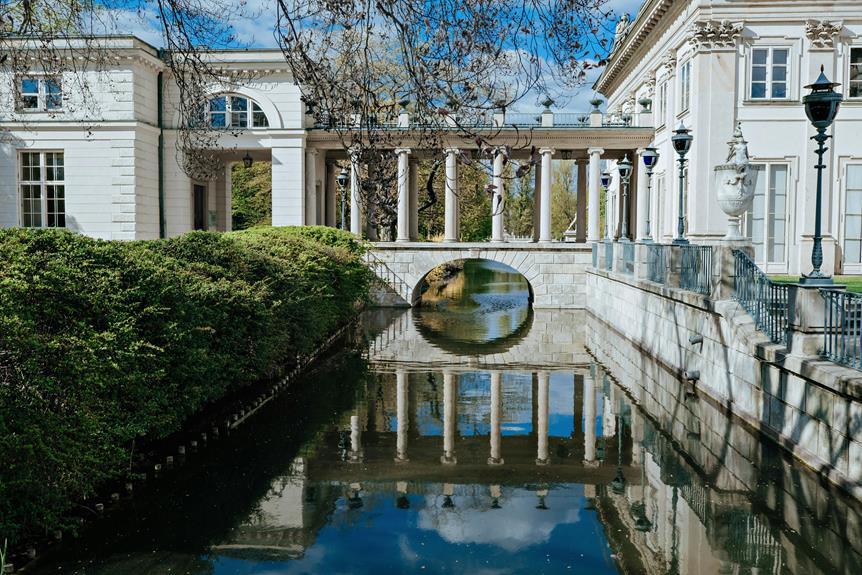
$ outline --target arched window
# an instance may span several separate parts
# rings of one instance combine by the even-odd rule
[[[259,105],[248,97],[232,95],[220,95],[209,100],[209,126],[213,128],[230,128],[234,129],[257,128],[265,128],[269,127],[268,119]]]

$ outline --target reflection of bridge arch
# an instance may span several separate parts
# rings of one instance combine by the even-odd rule
[[[525,340],[530,334],[533,322],[534,314],[533,309],[527,309],[523,321],[512,332],[501,337],[485,341],[471,341],[460,338],[453,338],[444,333],[439,332],[426,322],[422,322],[422,317],[436,312],[424,311],[420,314],[414,314],[414,325],[418,331],[428,343],[455,355],[473,356],[482,355],[491,355],[505,353]]]
[[[580,309],[584,307],[585,285],[583,279],[586,267],[591,264],[591,247],[585,244],[562,243],[411,243],[405,243],[377,243],[368,255],[369,265],[380,279],[396,294],[397,303],[411,305],[416,299],[415,292],[427,274],[438,266],[457,260],[482,259],[504,264],[523,275],[529,285],[534,308],[564,309],[569,308]]]

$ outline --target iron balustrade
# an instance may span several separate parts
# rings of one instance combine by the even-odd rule
[[[772,282],[747,254],[739,250],[734,250],[734,298],[753,318],[758,329],[766,334],[772,342],[786,344],[788,335],[789,317],[788,303],[789,285]]]
[[[670,266],[669,259],[671,245],[650,243],[652,244],[646,244],[648,270],[647,277],[650,281],[664,285],[667,283],[668,271]]]
[[[605,248],[605,270],[610,272],[613,268],[614,248],[614,243],[609,240],[604,240]]]
[[[621,242],[622,250],[622,261],[623,265],[622,268],[623,273],[631,276],[634,272],[635,248],[635,244],[630,242]]]
[[[820,292],[824,299],[825,307],[825,322],[823,355],[831,361],[857,369],[862,369],[862,294],[846,292],[842,290],[826,289],[821,289]]]
[[[712,282],[712,246],[690,245],[676,245],[680,253],[679,288],[707,295],[711,294]]]

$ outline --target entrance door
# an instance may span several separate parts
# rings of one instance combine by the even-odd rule
[[[207,186],[204,184],[196,184],[193,185],[193,230],[206,230],[207,228],[206,210]]]

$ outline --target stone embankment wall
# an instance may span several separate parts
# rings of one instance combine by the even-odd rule
[[[649,481],[657,490],[665,483],[681,486],[679,496],[696,515],[690,533],[701,533],[694,525],[701,523],[711,549],[718,559],[744,563],[740,556],[747,547],[738,540],[740,530],[754,531],[758,549],[764,557],[781,557],[791,572],[815,575],[830,573],[859,574],[862,570],[862,503],[840,493],[838,487],[820,479],[816,472],[807,470],[790,456],[760,439],[758,430],[738,421],[719,404],[698,394],[687,393],[686,384],[663,364],[650,356],[630,353],[632,346],[628,339],[604,322],[591,316],[586,325],[586,343],[596,358],[638,404],[638,412],[646,415],[649,420],[633,428],[636,442],[649,433],[637,434],[637,429],[653,427],[676,445],[672,450],[653,434],[651,450],[666,466],[671,458],[676,468],[671,475],[661,473]],[[684,558],[682,572],[695,571],[685,560],[698,562],[701,573],[718,572],[710,554],[699,552]],[[658,521],[654,527],[660,535],[665,523]],[[670,495],[659,492],[656,504],[661,510],[661,497]],[[752,503],[748,494],[752,495],[766,507]],[[799,554],[799,547],[818,551]],[[683,451],[686,457],[675,457],[676,450]]]
[[[795,356],[756,330],[753,320],[734,300],[714,301],[705,296],[660,285],[631,276],[589,268],[586,276],[587,308],[592,320],[604,324],[604,332],[591,331],[586,346],[621,367],[620,379],[644,382],[633,394],[643,404],[669,405],[668,397],[683,397],[687,394],[711,401],[777,442],[803,462],[858,498],[862,498],[862,373],[810,356]],[[665,413],[673,425],[685,426],[687,417],[699,422],[701,433],[712,433],[716,427],[708,417],[689,413],[681,406]],[[658,372],[662,369],[674,375],[675,384]],[[723,457],[732,458],[743,450],[726,452]]]

